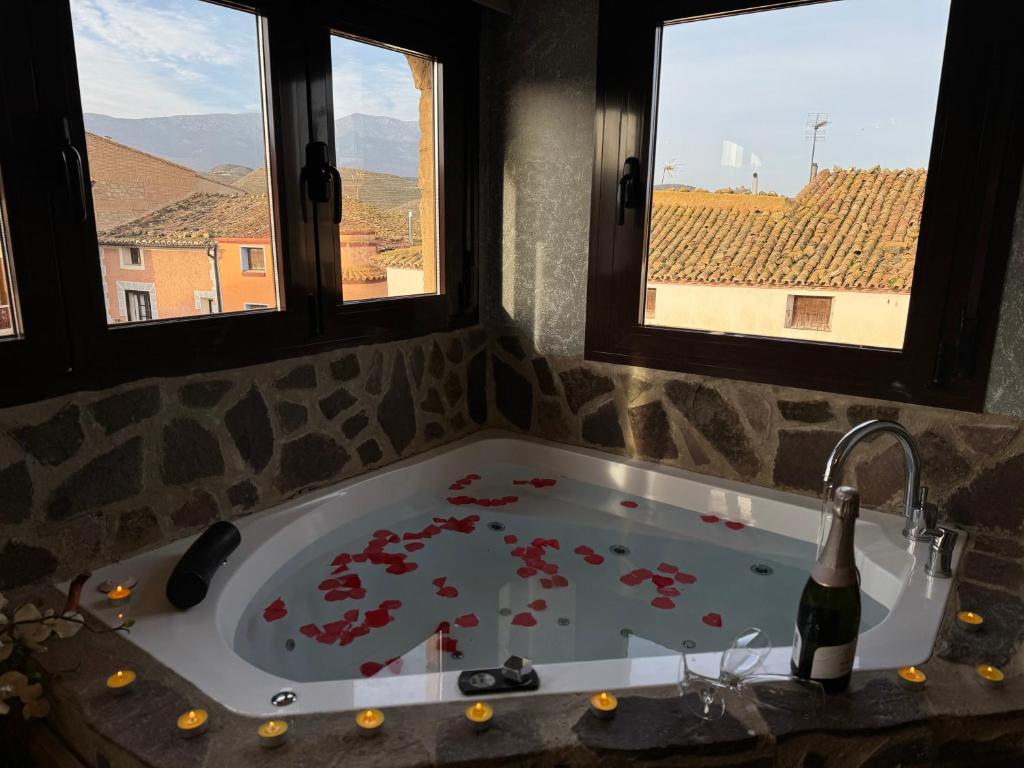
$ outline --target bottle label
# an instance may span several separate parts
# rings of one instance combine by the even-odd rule
[[[848,643],[836,646],[819,647],[815,651],[810,675],[811,679],[832,679],[842,677],[851,672],[854,662],[857,642],[855,638]]]

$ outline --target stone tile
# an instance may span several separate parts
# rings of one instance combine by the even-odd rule
[[[625,447],[625,442],[618,414],[618,410],[614,402],[609,401],[584,417],[582,422],[581,433],[582,438],[585,442],[602,447],[616,449],[621,449]]]
[[[318,405],[321,412],[326,419],[331,420],[351,407],[359,400],[346,389],[341,386],[331,394],[319,400]]]
[[[469,351],[475,351],[481,347],[487,340],[487,330],[481,327],[474,327],[468,332],[466,339]]]
[[[487,376],[487,357],[485,351],[477,352],[471,359],[468,368],[467,395],[467,401],[469,417],[478,425],[486,424],[488,417]]]
[[[507,421],[520,430],[529,431],[532,424],[533,402],[533,388],[524,376],[496,356],[492,356],[493,372],[495,384],[495,405],[498,411]]]
[[[161,475],[164,482],[168,485],[185,485],[204,478],[221,476],[224,472],[224,464],[217,438],[194,419],[178,418],[165,425],[162,437],[162,452]]]
[[[557,396],[558,392],[554,377],[547,359],[543,357],[537,357],[532,359],[531,363],[533,367],[538,386],[542,394],[548,396]]]
[[[820,492],[822,487],[822,478],[826,460],[843,433],[833,430],[811,429],[796,429],[794,430],[780,430],[778,451],[776,455],[773,476],[774,484],[781,487],[816,492]]]
[[[24,544],[9,538],[0,552],[0,592],[41,579],[54,573],[58,564],[57,558],[48,550],[42,547]]]
[[[662,698],[650,698],[635,696],[621,696],[615,717],[609,720],[600,720],[586,710],[572,728],[583,746],[606,753],[615,753],[615,759],[628,757],[631,761],[640,758],[665,757],[669,755],[705,756],[733,754],[749,750],[757,745],[757,737],[749,732],[747,727],[728,712],[717,720],[705,721],[693,715],[689,703],[680,697]]]
[[[454,406],[462,400],[464,392],[459,372],[456,370],[451,370],[446,377],[443,386],[444,396],[446,401],[450,407]]]
[[[570,426],[563,410],[563,406],[558,400],[542,398],[537,403],[537,430],[540,436],[553,440],[565,440],[570,438],[571,434]]]
[[[425,371],[425,354],[422,347],[418,345],[414,347],[409,356],[410,371],[414,385],[418,389],[422,384]]]
[[[427,360],[426,372],[432,379],[439,380],[443,374],[445,366],[445,358],[440,346],[436,340],[432,343],[430,354]]]
[[[189,499],[172,513],[172,521],[175,527],[183,529],[204,526],[216,520],[219,515],[219,507],[216,499],[208,492],[201,490],[196,490]]]
[[[1013,592],[1020,593],[1024,592],[1024,565],[980,552],[973,550],[968,552],[960,573],[962,578],[979,582],[986,585],[997,587]]]
[[[984,455],[994,455],[1007,446],[1020,431],[1019,425],[993,425],[975,424],[957,426],[957,431],[962,441],[973,450]]]
[[[846,411],[847,421],[850,427],[856,426],[868,420],[874,420],[899,421],[900,411],[899,407],[876,404],[855,404],[848,407]]]
[[[296,430],[308,422],[308,411],[306,406],[287,401],[282,401],[277,403],[275,407],[282,430],[284,434],[288,434]]]
[[[65,520],[87,511],[93,510],[115,502],[129,499],[142,491],[142,438],[135,436],[105,453],[101,454],[64,480],[51,495],[47,507],[47,516],[52,520]]]
[[[383,454],[376,440],[371,439],[364,442],[357,447],[357,452],[363,465],[371,465],[381,460]]]
[[[179,388],[178,397],[181,403],[187,407],[201,409],[212,408],[219,403],[232,387],[232,382],[225,380],[212,380],[187,383]]]
[[[443,414],[445,409],[439,393],[436,388],[430,387],[425,397],[421,400],[419,405],[420,409],[428,413],[437,414]]]
[[[974,550],[991,555],[1017,560],[1024,559],[1024,544],[1019,540],[1004,536],[992,536],[976,533],[971,536],[971,545]]]
[[[741,423],[738,413],[719,392],[705,385],[681,380],[670,380],[664,386],[665,393],[669,400],[726,461],[740,474],[748,478],[756,476],[760,469],[760,462]]]
[[[92,416],[103,429],[106,435],[111,435],[130,425],[143,421],[157,414],[161,406],[161,394],[158,386],[150,385],[114,394],[93,403],[88,407]]]
[[[526,353],[518,336],[514,335],[505,335],[498,338],[498,345],[506,352],[516,359],[521,360],[525,359]]]
[[[785,420],[789,421],[807,423],[823,423],[831,421],[834,417],[831,405],[825,400],[780,400],[776,403],[780,413]]]
[[[243,510],[248,510],[254,507],[259,501],[259,493],[257,487],[252,481],[244,480],[228,488],[227,493],[228,500],[233,508],[240,508]]]
[[[21,523],[31,516],[33,496],[33,486],[26,462],[20,461],[0,469],[0,525]]]
[[[771,430],[774,413],[773,406],[764,395],[762,389],[750,386],[739,386],[736,391],[735,401],[746,418],[754,436],[761,437],[767,436]]]
[[[255,473],[259,473],[268,465],[273,455],[275,445],[273,430],[268,410],[263,397],[255,385],[252,385],[247,393],[225,413],[225,425],[241,457]]]
[[[380,350],[375,350],[373,355],[364,386],[364,391],[368,394],[376,396],[382,392],[383,388],[383,367],[384,363],[383,354]]]
[[[401,455],[414,439],[416,432],[416,413],[408,378],[404,356],[400,352],[395,355],[390,382],[387,392],[381,400],[377,410],[377,421],[396,453]]]
[[[969,664],[988,663],[1002,668],[1015,656],[1024,638],[1024,602],[1016,595],[969,582],[961,581],[956,584],[956,612],[969,610],[981,613],[985,619],[984,627],[976,632],[964,631],[953,620],[940,632],[934,653],[940,658],[957,664]]]
[[[280,472],[275,485],[282,494],[335,478],[351,458],[345,449],[329,436],[318,433],[312,433],[285,443],[281,447]]]
[[[484,733],[471,733],[466,723],[454,718],[446,718],[438,723],[434,746],[435,764],[459,764],[468,766],[485,764],[502,765],[518,764],[517,758],[528,758],[543,753],[544,745],[541,728],[535,717],[520,709],[512,716],[495,718],[494,724]]]
[[[449,339],[446,352],[446,356],[449,362],[454,364],[458,364],[462,362],[464,358],[464,350],[462,342],[460,338],[456,336]]]
[[[577,367],[560,373],[560,377],[568,405],[574,414],[578,413],[582,407],[599,396],[614,391],[614,382],[608,377],[596,374],[584,367]]]
[[[695,466],[700,467],[709,464],[711,460],[695,436],[684,430],[683,433],[683,439],[692,460]]]
[[[424,429],[424,438],[429,441],[434,441],[442,439],[446,433],[443,425],[437,422],[429,422]]]
[[[317,379],[315,367],[310,364],[304,364],[293,369],[276,381],[275,385],[277,389],[281,390],[310,389],[315,389],[317,385]]]
[[[163,538],[157,517],[153,510],[148,507],[121,512],[118,516],[111,553],[115,559],[120,559],[131,553],[157,543]]]
[[[342,431],[346,438],[351,439],[355,437],[367,427],[369,423],[369,418],[367,412],[363,411],[348,417],[342,424]]]
[[[12,432],[12,436],[24,450],[41,464],[52,466],[59,465],[76,454],[84,441],[84,435],[80,425],[80,412],[77,405],[71,404],[65,406],[48,420],[38,424],[17,428]]]
[[[335,381],[346,382],[356,378],[360,372],[360,366],[358,356],[354,353],[348,353],[330,363],[329,367],[332,376]]]
[[[984,470],[965,487],[955,492],[947,502],[946,509],[951,520],[956,523],[984,528],[1005,530],[1020,533],[1024,527],[1024,496],[1019,492],[1020,480],[1024,475],[1024,452]]]
[[[653,401],[647,404],[627,409],[635,445],[640,456],[653,459],[675,459],[678,455],[678,450],[671,434],[671,429],[666,411],[661,401]]]

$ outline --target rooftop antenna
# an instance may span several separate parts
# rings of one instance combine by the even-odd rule
[[[817,171],[817,166],[815,162],[815,153],[817,141],[826,139],[826,127],[829,123],[829,121],[827,113],[815,112],[808,114],[805,130],[805,139],[812,140],[812,147],[810,165],[810,174],[809,181],[813,181]]]
[[[672,176],[675,174],[677,167],[674,157],[663,165],[661,180],[661,185],[664,185],[666,176]]]

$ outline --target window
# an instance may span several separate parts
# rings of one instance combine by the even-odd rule
[[[120,262],[122,268],[129,269],[144,269],[142,249],[137,247],[129,247],[119,249],[121,259]]]
[[[126,314],[128,322],[148,321],[153,319],[151,296],[150,291],[128,290],[124,291],[126,310]]]
[[[387,4],[269,3],[264,0],[138,0],[60,0],[45,4],[0,4],[0,157],[3,191],[18,190],[15,200],[3,196],[2,294],[12,307],[0,335],[0,368],[9,372],[0,402],[13,403],[152,376],[194,373],[307,354],[344,345],[416,336],[468,325],[477,321],[475,185],[466,182],[475,169],[478,9],[472,3],[422,4],[399,0]],[[44,135],[46,152],[24,152]]]
[[[331,40],[331,63],[333,82],[334,139],[343,192],[339,240],[342,301],[355,301],[438,293],[437,202],[435,83],[436,62],[427,56],[392,49],[333,33]]]
[[[265,256],[263,247],[245,246],[240,247],[241,254],[242,272],[257,272],[264,273],[266,270]]]
[[[645,318],[649,320],[654,320],[656,313],[656,300],[657,288],[646,287],[645,310]]]
[[[984,10],[964,0],[768,2],[668,0],[640,9],[602,0],[598,71],[599,141],[595,158],[586,352],[587,358],[964,408],[981,407],[1022,162],[1011,94],[1024,83],[1019,62],[1011,61],[1014,42]],[[622,38],[647,41],[622,59]],[[656,312],[652,310],[650,289],[657,289]]]
[[[832,297],[821,297],[797,295],[789,295],[787,302],[785,327],[800,330],[829,331],[831,323],[832,303]]]
[[[2,218],[2,205],[0,205],[0,337],[12,336],[17,332],[14,323],[13,292],[13,283],[11,279],[11,271],[7,253],[8,248]]]

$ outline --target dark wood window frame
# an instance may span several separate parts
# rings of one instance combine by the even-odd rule
[[[1024,16],[1017,5],[992,7],[967,0],[952,0],[904,350],[860,348],[814,341],[796,341],[650,327],[643,324],[647,216],[653,177],[651,168],[660,28],[667,21],[766,11],[828,0],[747,1],[737,0],[659,0],[645,5],[602,0],[600,7],[595,162],[593,180],[587,322],[585,352],[587,359],[977,411],[984,401],[1024,157],[1020,135],[1024,134],[1024,66],[1014,34]],[[616,195],[628,185],[627,210],[620,211]]]
[[[0,339],[0,369],[10,372],[0,384],[0,407],[86,389],[98,389],[146,377],[214,371],[353,345],[399,339],[473,325],[478,319],[475,208],[478,7],[468,0],[433,5],[397,0],[348,9],[326,0],[290,3],[250,0],[222,4],[261,14],[266,100],[277,268],[283,309],[107,326],[92,196],[79,185],[90,179],[69,1],[57,3],[3,4],[0,37],[0,161],[9,216],[12,270],[16,272],[24,336]],[[435,88],[441,122],[438,176],[443,294],[343,305],[330,277],[331,261],[338,256],[337,228],[332,219],[333,199],[314,201],[305,183],[311,141],[331,142],[329,36],[331,30],[435,57],[444,68],[444,81]]]

